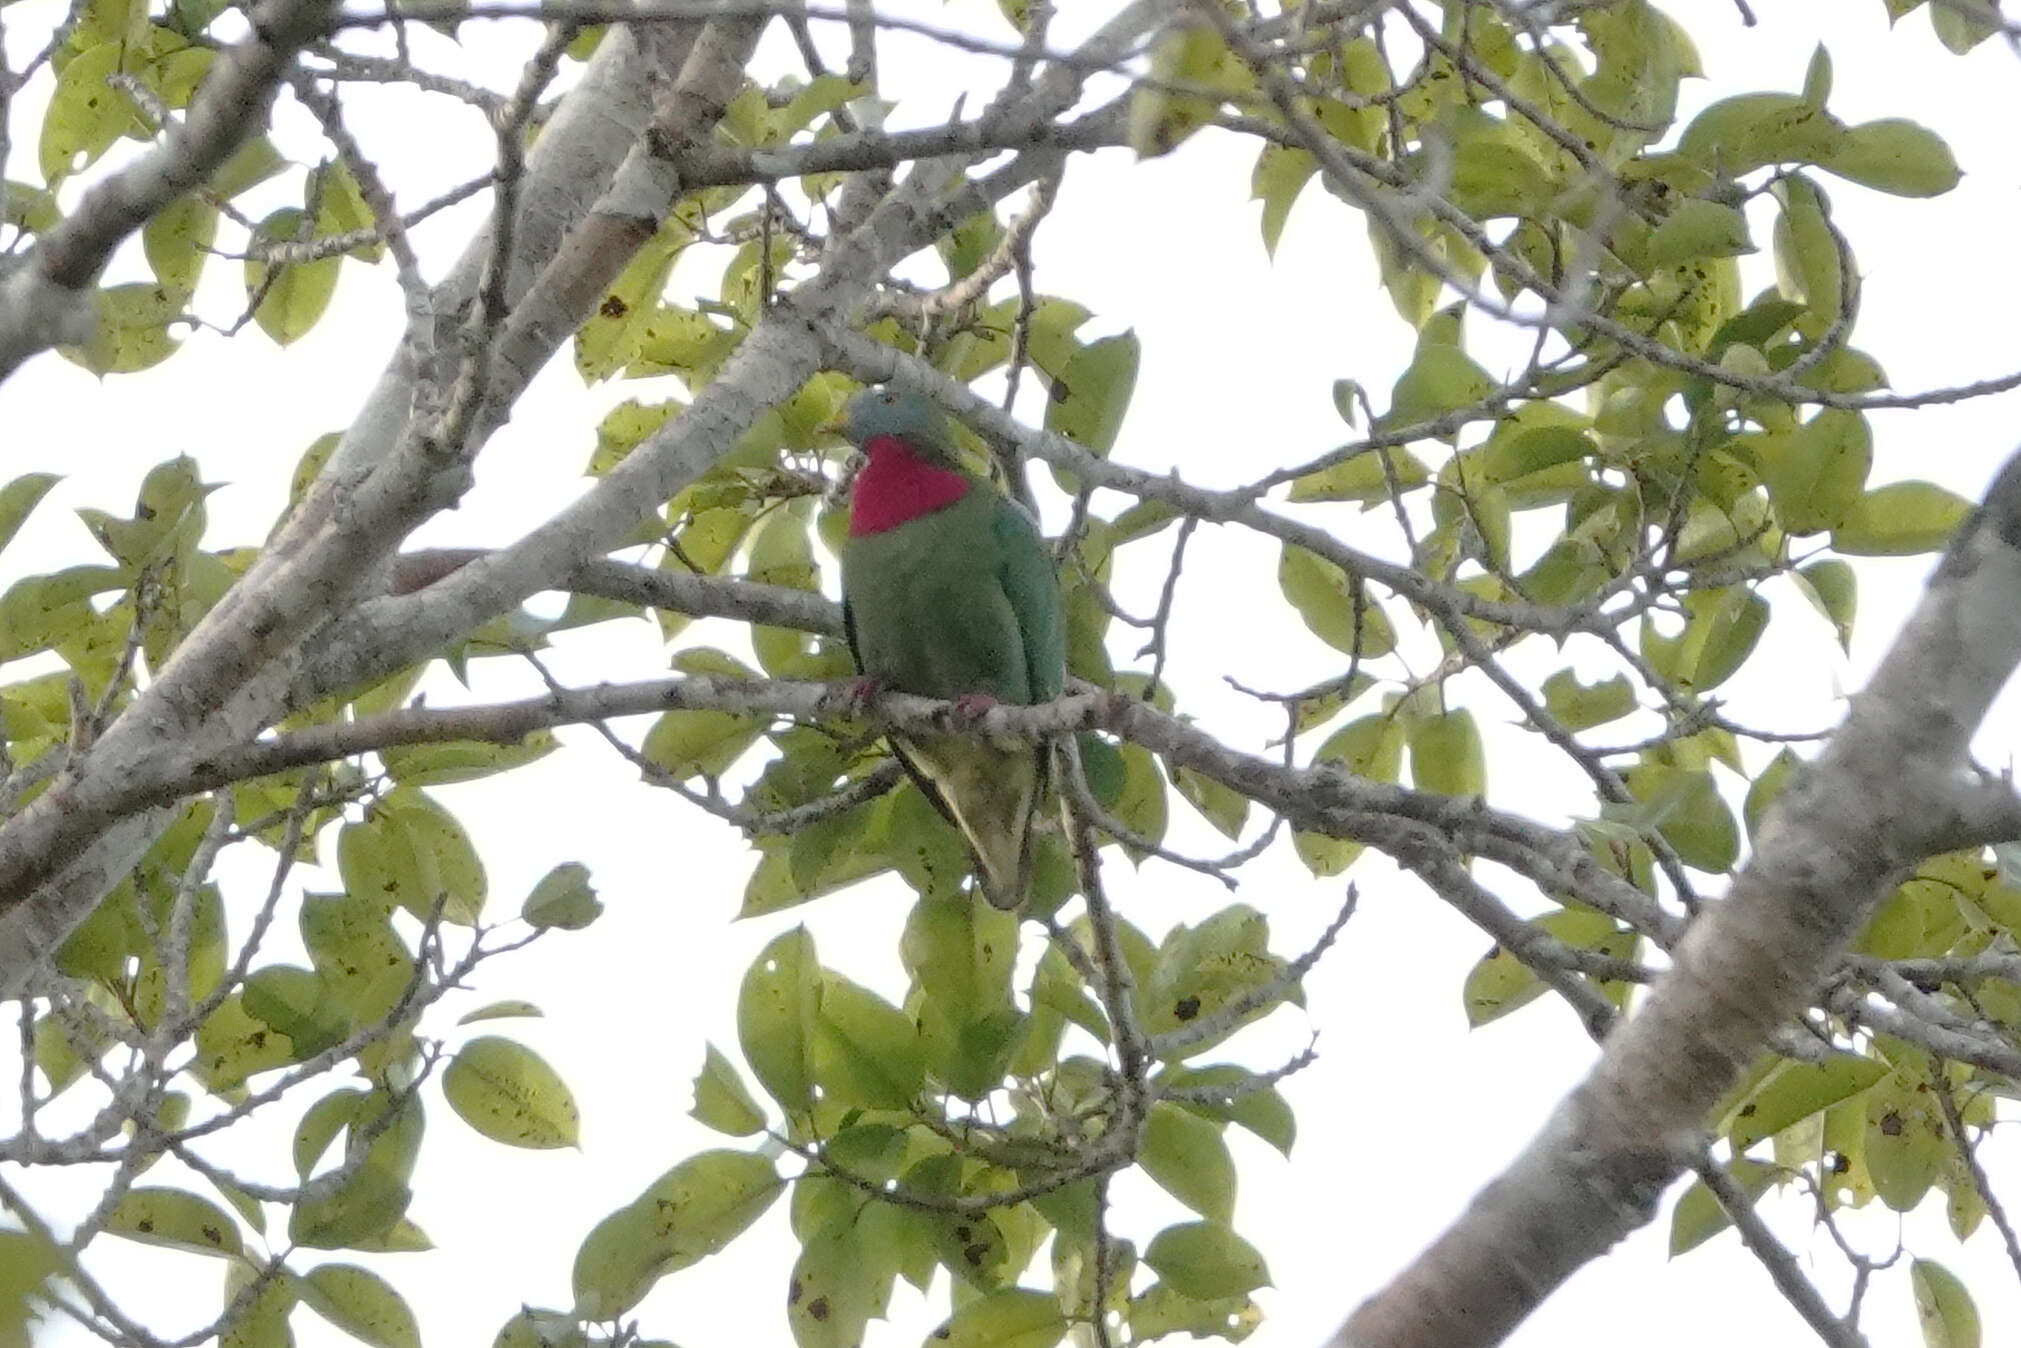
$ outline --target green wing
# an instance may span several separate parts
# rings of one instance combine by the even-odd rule
[[[1028,701],[1035,703],[1052,700],[1061,694],[1064,682],[1065,639],[1061,599],[1051,558],[1039,531],[1023,508],[1007,498],[997,497],[991,524],[1000,556],[998,581],[1017,619],[1027,673]]]

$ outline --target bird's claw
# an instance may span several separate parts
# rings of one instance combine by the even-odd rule
[[[867,713],[872,707],[882,690],[882,683],[874,674],[857,677],[845,685],[843,695],[847,709],[856,714]]]
[[[990,694],[979,692],[971,692],[954,699],[952,706],[952,718],[958,725],[971,726],[977,723],[992,709],[998,705],[998,700]]]

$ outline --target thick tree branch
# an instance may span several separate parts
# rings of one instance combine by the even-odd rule
[[[331,521],[338,500],[350,503],[360,482],[399,447],[415,408],[420,376],[416,353],[434,344],[404,342],[323,474],[260,564],[181,646],[162,678],[125,711],[89,757],[99,782],[118,778],[128,761],[147,759],[154,745],[169,742],[227,744],[246,739],[273,718],[286,681],[263,689],[256,676],[267,651],[283,644],[267,616],[247,618],[245,596],[258,591],[254,608],[273,609],[273,569],[293,564],[321,527]],[[515,274],[529,270],[553,251],[567,222],[578,216],[646,122],[650,66],[629,33],[613,32],[530,151],[520,194]],[[47,955],[151,843],[154,831],[125,826],[101,837],[89,811],[73,828],[58,826],[68,841],[50,844],[37,868],[46,876],[62,866],[62,875],[30,905],[21,903],[37,881],[0,882],[0,997],[25,985],[37,961]],[[284,626],[317,621],[341,600],[335,586],[377,573],[365,556],[325,553],[334,570],[324,577],[296,567],[298,614]],[[489,246],[485,230],[432,298],[435,315],[454,315],[468,305]],[[215,716],[222,688],[250,686]]]
[[[1811,998],[1847,942],[1907,869],[1945,844],[1977,785],[1969,771],[1968,739],[2021,657],[2021,458],[2006,466],[1982,507],[1962,528],[1900,637],[1821,755],[1778,801],[1725,901],[1706,910],[1677,945],[1673,966],[1639,1012],[1609,1036],[1601,1061],[1542,1131],[1436,1243],[1354,1314],[1333,1341],[1340,1348],[1457,1348],[1498,1342],[1567,1276],[1652,1217],[1665,1187],[1695,1160],[1706,1113],[1773,1032]]]
[[[331,0],[267,0],[251,16],[252,32],[223,56],[200,87],[185,120],[166,126],[162,141],[139,160],[91,187],[76,208],[0,281],[0,380],[4,380],[26,359],[55,345],[85,341],[95,320],[90,289],[117,246],[173,200],[196,187],[265,124],[271,100],[301,48],[324,33],[334,8]]]

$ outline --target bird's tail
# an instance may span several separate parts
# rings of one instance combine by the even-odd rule
[[[1039,756],[1029,745],[1007,750],[966,738],[948,737],[905,742],[904,752],[916,772],[928,780],[942,808],[967,841],[981,892],[993,906],[1008,910],[1022,906],[1028,892],[1031,867],[1031,837],[1034,808],[1045,784]]]

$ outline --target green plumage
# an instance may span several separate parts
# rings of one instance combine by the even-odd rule
[[[889,689],[950,700],[980,694],[1004,703],[1028,705],[1058,697],[1064,682],[1064,637],[1057,582],[1042,538],[1026,512],[978,478],[958,500],[883,530],[849,537],[841,558],[848,638],[859,670]],[[1023,902],[1029,881],[1032,819],[1047,785],[1048,747],[1024,742],[992,742],[976,734],[892,737],[894,748],[934,804],[961,830],[971,847],[982,892],[997,907],[1012,908]],[[936,464],[954,465],[943,440],[920,454]]]

